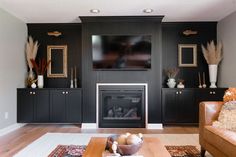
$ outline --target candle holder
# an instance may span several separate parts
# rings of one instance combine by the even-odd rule
[[[197,87],[202,88],[201,79],[200,72],[198,72],[198,77],[199,81],[198,79],[199,83],[199,86]]]
[[[70,83],[70,88],[74,88],[73,84],[73,80],[71,80]]]
[[[74,82],[74,88],[77,88],[77,79],[76,66],[74,68],[74,75],[75,73]]]
[[[205,72],[203,72],[203,83],[202,87],[205,88],[206,88],[205,77]]]
[[[70,88],[74,88],[73,81],[73,68],[71,68],[71,77],[70,84]]]

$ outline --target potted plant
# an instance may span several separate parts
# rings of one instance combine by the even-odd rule
[[[222,44],[220,43],[217,45],[215,45],[213,40],[209,43],[207,43],[207,47],[206,48],[202,45],[201,44],[203,54],[206,61],[207,61],[209,69],[209,73],[210,83],[211,83],[210,88],[217,88],[216,84],[217,80],[217,75],[218,65],[222,59],[223,57],[222,48]]]
[[[167,84],[169,88],[174,88],[176,84],[175,78],[179,71],[179,69],[177,68],[167,68],[169,69],[165,69],[165,72],[168,78]]]

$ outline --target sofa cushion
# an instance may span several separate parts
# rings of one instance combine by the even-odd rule
[[[219,114],[218,121],[213,122],[213,126],[220,128],[227,129],[231,130],[236,132],[236,101],[231,101],[227,102],[223,105]]]
[[[220,150],[225,154],[229,156],[234,156],[236,157],[236,134],[235,132],[224,129],[219,128],[211,126],[205,126],[204,130],[204,134],[203,136],[206,141],[211,144],[215,147]]]

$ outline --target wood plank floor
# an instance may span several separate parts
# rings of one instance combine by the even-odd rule
[[[27,125],[15,131],[1,137],[0,138],[0,157],[11,157],[16,153],[25,147],[29,144],[43,135],[48,132],[70,133],[112,133],[117,134],[129,132],[132,133],[155,134],[194,134],[198,133],[198,128],[196,127],[164,127],[164,129],[160,130],[148,130],[143,128],[121,129],[95,129],[87,130],[81,129],[79,125],[50,124],[46,125],[46,124],[41,125],[37,124],[30,124],[32,125]]]

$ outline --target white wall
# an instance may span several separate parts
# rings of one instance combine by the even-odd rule
[[[16,123],[16,88],[20,87],[24,87],[26,71],[25,52],[24,53],[26,38],[27,40],[27,28],[26,24],[8,13],[0,8],[0,129],[1,129]],[[8,119],[5,119],[5,112],[8,112],[9,116]]]
[[[218,39],[220,41],[222,41],[223,45],[224,58],[223,59],[221,64],[219,68],[219,74],[218,83],[220,87],[236,87],[236,12],[233,13],[220,21],[219,22],[217,27]]]

